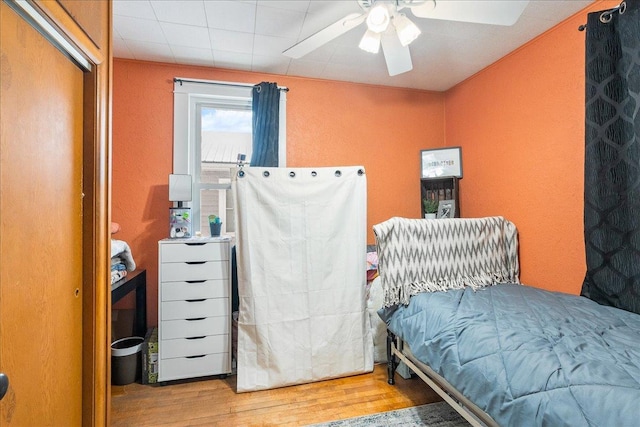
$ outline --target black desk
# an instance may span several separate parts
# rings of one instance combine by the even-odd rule
[[[112,299],[112,305],[121,299],[135,288],[136,294],[134,329],[133,332],[135,336],[141,337],[145,337],[147,330],[146,285],[146,270],[137,270],[128,273],[126,277],[113,284],[111,289]]]

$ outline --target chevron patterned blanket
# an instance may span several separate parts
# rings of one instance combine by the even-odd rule
[[[443,291],[468,287],[475,289],[499,283],[519,283],[519,268],[517,244],[517,230],[514,224],[501,217],[440,219],[434,220],[412,219],[394,217],[373,227],[375,235],[379,262],[378,268],[384,292],[384,308],[400,304],[407,305],[411,296],[424,292]]]

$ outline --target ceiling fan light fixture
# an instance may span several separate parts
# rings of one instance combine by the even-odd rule
[[[373,6],[367,15],[366,22],[368,29],[375,33],[379,33],[383,32],[387,29],[390,22],[391,18],[389,11],[386,5],[382,3],[380,3]]]
[[[361,40],[359,44],[359,48],[367,52],[375,54],[379,52],[381,41],[381,34],[372,31],[368,29],[365,33]]]
[[[402,46],[407,46],[418,37],[421,33],[420,29],[410,20],[403,14],[399,14],[394,17],[394,24],[399,39]]]

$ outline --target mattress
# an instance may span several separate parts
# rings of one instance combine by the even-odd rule
[[[586,298],[514,284],[500,284],[475,291],[469,288],[438,292],[425,292],[412,297],[409,304],[387,312],[380,311],[390,330],[407,343],[415,357],[432,368],[465,396],[486,412],[501,426],[629,426],[638,425],[640,393],[640,315],[610,307],[602,306]]]

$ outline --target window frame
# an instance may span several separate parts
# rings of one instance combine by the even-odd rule
[[[190,174],[192,178],[192,202],[183,202],[184,206],[191,207],[192,224],[194,232],[202,229],[200,222],[200,191],[204,189],[215,189],[228,191],[232,188],[231,183],[219,184],[201,184],[199,174],[200,168],[195,162],[200,159],[201,141],[201,109],[203,105],[212,106],[223,108],[252,109],[252,84],[174,78],[174,127],[173,150],[173,174]],[[279,137],[279,166],[286,167],[286,91],[282,90],[280,94]]]

